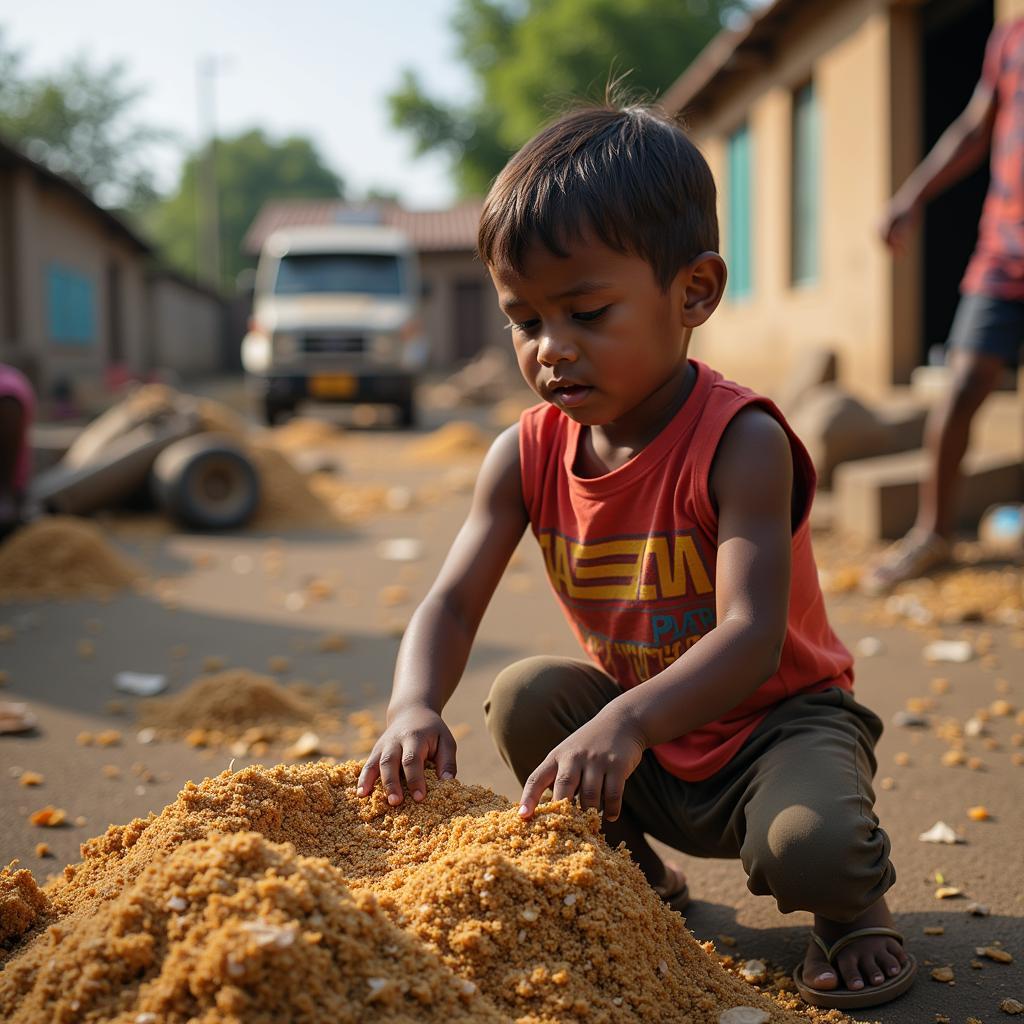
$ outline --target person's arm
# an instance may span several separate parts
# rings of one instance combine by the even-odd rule
[[[456,775],[456,743],[440,715],[463,673],[479,623],[528,522],[520,479],[519,425],[506,429],[494,442],[481,467],[467,519],[462,526],[431,589],[413,615],[399,648],[385,731],[377,741],[360,774],[357,791],[360,796],[368,795],[379,776],[390,803],[397,806],[403,799],[402,774],[415,800],[422,800],[426,792],[423,775],[424,763],[430,760],[442,778]]]
[[[637,766],[645,749],[677,738],[726,714],[746,699],[777,671],[787,625],[791,566],[793,464],[789,439],[780,424],[764,410],[753,409],[740,412],[724,432],[708,481],[719,515],[716,573],[716,626],[667,668],[612,700],[597,716],[557,746],[526,782],[519,813],[529,818],[547,787],[552,785],[554,799],[571,798],[579,791],[581,807],[602,807],[609,821],[618,818],[625,781]]]
[[[977,85],[966,108],[947,128],[924,159],[892,197],[883,216],[879,229],[884,241],[891,247],[897,248],[925,205],[932,199],[976,170],[988,156],[997,105],[996,81],[998,57],[996,53],[986,56],[986,71]]]

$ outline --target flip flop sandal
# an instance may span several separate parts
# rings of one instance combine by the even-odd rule
[[[814,1007],[842,1009],[870,1007],[889,1002],[906,992],[914,982],[917,970],[917,961],[911,954],[907,954],[908,960],[899,974],[876,986],[867,985],[861,990],[842,989],[824,990],[812,988],[803,981],[803,963],[798,964],[792,973],[792,977],[803,1000]],[[905,942],[904,936],[896,930],[884,927],[869,927],[853,931],[840,938],[830,948],[813,929],[810,934],[830,965],[835,967],[835,956],[855,939],[871,936],[885,936],[895,938],[902,946]]]
[[[655,891],[662,900],[672,910],[681,913],[689,906],[691,899],[688,884],[682,871],[668,865],[677,882],[682,882],[669,892],[663,891],[660,887],[655,887]]]
[[[874,567],[866,576],[861,587],[862,591],[869,596],[878,596],[885,593],[899,583],[925,575],[928,571],[946,563],[950,556],[950,544],[944,537],[933,534],[921,540],[907,537],[893,545],[883,556],[882,562]]]

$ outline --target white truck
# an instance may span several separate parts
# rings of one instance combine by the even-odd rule
[[[251,326],[242,343],[242,365],[256,386],[266,423],[273,425],[291,416],[302,401],[383,403],[398,406],[400,425],[413,426],[416,417],[415,388],[417,376],[426,364],[427,350],[419,315],[420,285],[415,254],[403,233],[382,225],[340,224],[279,230],[267,237],[258,263]]]

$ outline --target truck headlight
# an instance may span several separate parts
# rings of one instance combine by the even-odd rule
[[[271,346],[269,337],[261,331],[251,330],[244,337],[241,347],[241,359],[246,372],[257,375],[266,373],[270,369],[271,359]]]

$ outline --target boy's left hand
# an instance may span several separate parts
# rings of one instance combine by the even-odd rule
[[[581,808],[603,808],[605,820],[614,821],[620,816],[625,782],[640,763],[646,744],[635,723],[624,716],[613,713],[606,709],[575,731],[554,749],[528,778],[520,801],[519,814],[524,820],[531,817],[545,790],[551,786],[555,801],[565,798],[571,799],[578,793]]]

